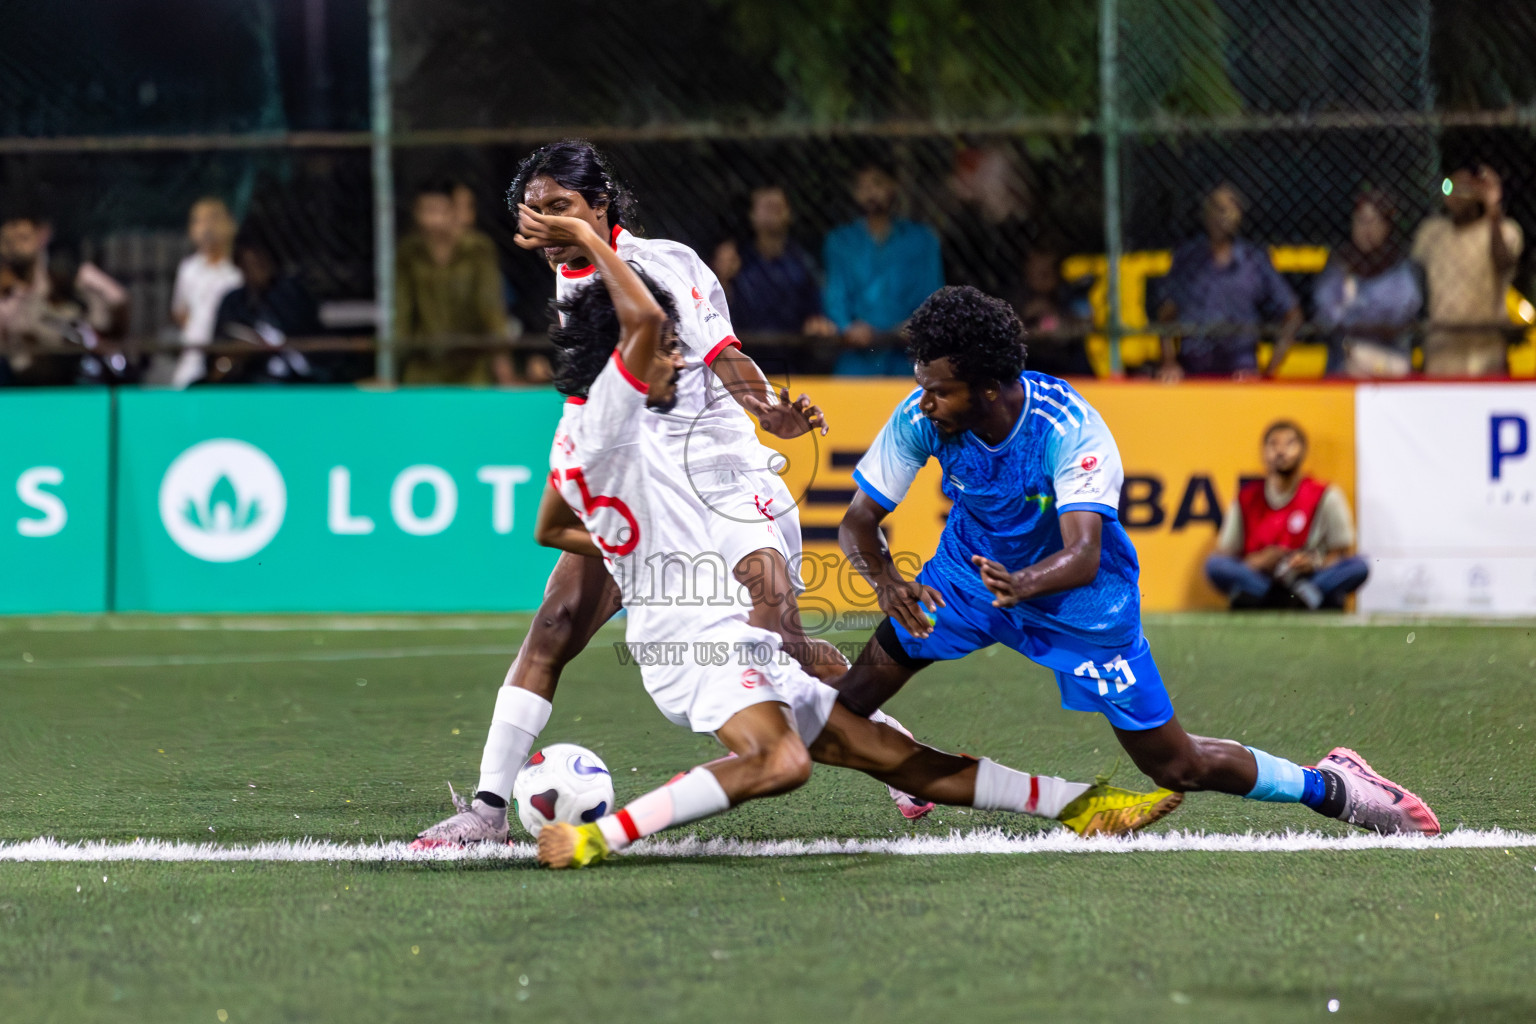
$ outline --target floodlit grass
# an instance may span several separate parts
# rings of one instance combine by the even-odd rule
[[[1532,1020],[1536,1005],[1536,849],[1412,851],[625,860],[589,872],[557,875],[517,862],[422,864],[0,864],[0,1021],[218,1021],[423,1019],[806,1020]],[[472,789],[494,692],[521,632],[521,620],[295,620],[173,630],[153,620],[0,622],[0,841],[158,838],[234,844],[307,836],[346,842],[406,838],[448,811],[446,781]],[[1234,620],[1209,617],[1159,620],[1148,632],[1183,723],[1308,762],[1345,743],[1432,803],[1445,826],[1533,831],[1536,642],[1529,627],[1393,626],[1350,628],[1281,617]],[[1000,649],[926,671],[890,707],[925,740],[1036,770],[1085,778],[1115,763],[1114,739],[1097,717],[1059,710],[1049,674]],[[620,637],[611,629],[569,670],[545,739],[583,742],[607,759],[621,801],[714,754],[714,743],[666,724],[607,645]],[[945,809],[909,827],[869,779],[821,769],[803,791],[698,824],[695,835],[761,839],[934,834],[998,825],[1034,832],[1036,821]],[[1220,832],[1347,829],[1304,810],[1197,793],[1165,827]]]

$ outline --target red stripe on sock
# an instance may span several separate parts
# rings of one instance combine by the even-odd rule
[[[1030,793],[1025,808],[1025,813],[1033,813],[1036,811],[1039,795],[1039,782],[1037,776],[1030,775]]]
[[[641,834],[632,819],[627,809],[621,809],[616,815],[617,820],[623,829],[630,842],[636,841],[641,838]]]

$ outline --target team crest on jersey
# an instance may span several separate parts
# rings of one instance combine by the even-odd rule
[[[761,672],[754,668],[748,668],[742,673],[741,684],[744,688],[753,689],[759,686],[767,684],[767,679]]]
[[[1088,454],[1083,456],[1080,462],[1080,467],[1083,472],[1092,472],[1099,464],[1099,459],[1097,455],[1093,454]]]
[[[1287,520],[1287,528],[1290,533],[1297,534],[1301,533],[1307,524],[1307,516],[1302,510],[1296,509],[1291,512]]]
[[[703,299],[696,286],[691,289],[691,295],[694,303],[694,307],[697,309],[702,305]]]

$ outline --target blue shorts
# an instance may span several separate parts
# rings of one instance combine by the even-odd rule
[[[1116,728],[1134,732],[1160,727],[1175,714],[1146,638],[1138,633],[1134,643],[1124,648],[1097,648],[1062,634],[1024,629],[1001,610],[959,592],[925,567],[916,579],[940,592],[946,603],[937,609],[935,628],[927,638],[917,639],[892,618],[876,634],[894,638],[909,661],[956,660],[974,651],[1002,643],[1055,673],[1064,709],[1101,713]],[[892,656],[889,641],[882,641]]]

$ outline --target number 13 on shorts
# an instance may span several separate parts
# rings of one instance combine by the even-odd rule
[[[1097,681],[1099,695],[1109,695],[1109,686],[1113,683],[1116,693],[1120,693],[1136,683],[1136,676],[1123,656],[1118,656],[1109,662],[1098,664],[1090,660],[1082,663],[1075,668],[1073,675]]]

